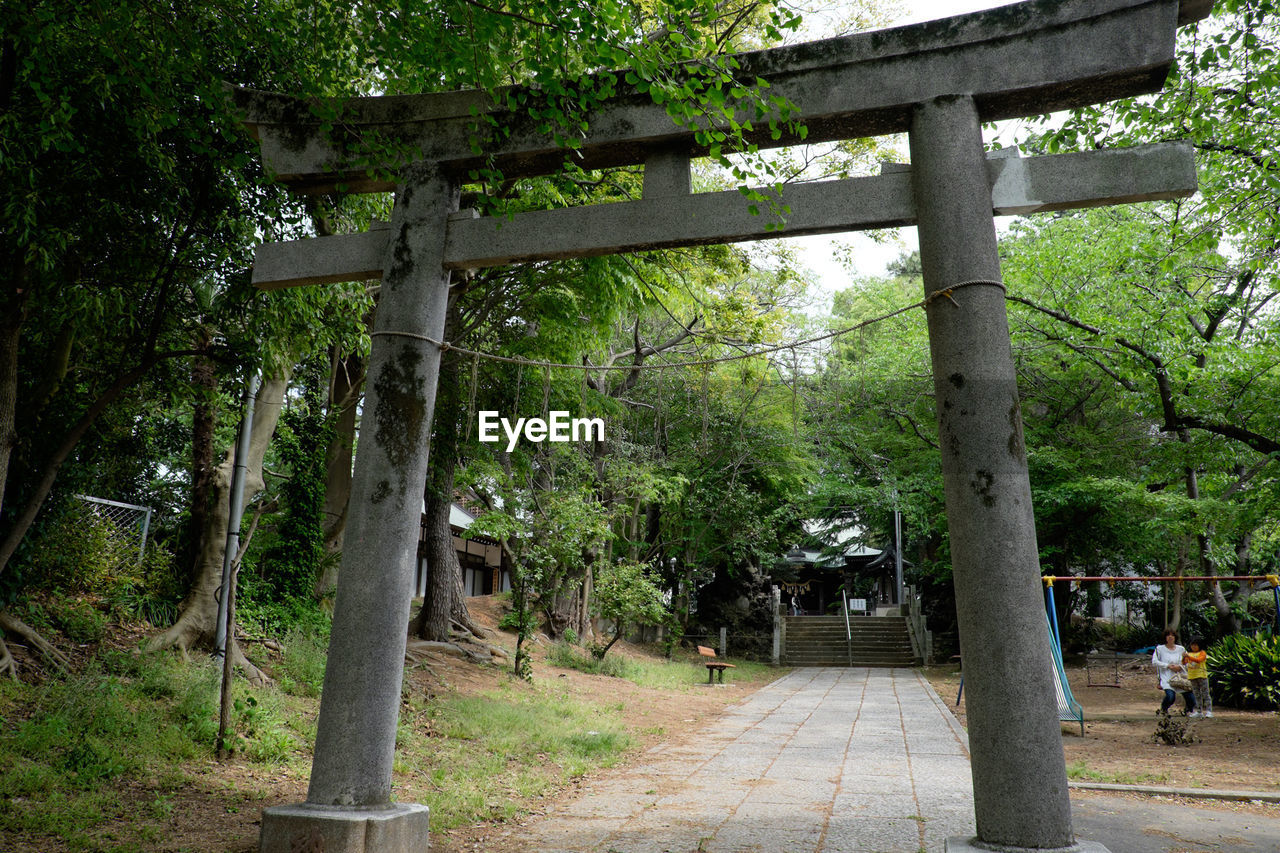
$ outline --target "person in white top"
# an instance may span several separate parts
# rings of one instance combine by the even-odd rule
[[[1152,663],[1155,667],[1159,678],[1159,684],[1165,693],[1160,712],[1165,715],[1176,700],[1177,691],[1170,685],[1170,678],[1176,674],[1186,675],[1183,663],[1184,647],[1178,644],[1176,634],[1172,629],[1167,629],[1163,634],[1164,644],[1155,647],[1152,658]],[[1195,710],[1195,701],[1193,693],[1186,689],[1183,693],[1185,704],[1185,713],[1190,714]]]

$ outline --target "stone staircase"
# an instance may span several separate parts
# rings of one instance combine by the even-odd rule
[[[788,666],[850,666],[850,661],[843,616],[785,616],[782,663]],[[907,667],[919,665],[920,661],[913,651],[905,617],[886,616],[851,616],[849,621],[852,638],[852,665],[857,666],[890,667]]]

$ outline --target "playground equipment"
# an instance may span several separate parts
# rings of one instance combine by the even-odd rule
[[[1084,735],[1084,715],[1082,706],[1074,697],[1066,676],[1060,647],[1055,626],[1049,622],[1049,617],[1046,613],[1046,624],[1049,630],[1051,650],[1051,660],[1055,676],[1054,681],[1055,695],[1059,722],[1079,722],[1082,738]],[[963,671],[956,699],[956,706],[960,703],[964,689]]]
[[[1234,576],[1158,576],[1154,577],[1122,576],[1042,576],[1046,591],[1046,620],[1048,625],[1052,652],[1052,661],[1056,677],[1054,681],[1059,720],[1065,722],[1079,722],[1082,737],[1084,733],[1084,714],[1082,706],[1074,697],[1066,675],[1063,660],[1060,629],[1058,623],[1053,586],[1056,581],[1083,582],[1105,581],[1113,585],[1118,582],[1175,582],[1263,581],[1271,586],[1276,604],[1275,631],[1280,634],[1280,575],[1262,575]],[[963,695],[964,681],[962,676],[956,699],[957,706]]]
[[[1046,591],[1046,618],[1048,622],[1056,676],[1055,687],[1060,721],[1078,721],[1084,734],[1083,707],[1074,699],[1065,672],[1062,655],[1061,639],[1053,588],[1056,581],[1083,582],[1105,581],[1113,585],[1118,582],[1205,581],[1209,582],[1230,581],[1264,581],[1271,586],[1276,604],[1275,631],[1280,634],[1280,575],[1265,575],[1233,576],[1175,576],[1171,577],[1103,576],[1042,576]]]
[[[1061,581],[1078,583],[1093,582],[1106,582],[1111,585],[1122,582],[1141,582],[1145,583],[1162,582],[1209,582],[1215,584],[1223,581],[1244,582],[1264,582],[1272,588],[1275,604],[1275,616],[1273,626],[1275,633],[1280,634],[1280,575],[1274,574],[1265,575],[1199,576],[1057,576],[1047,575],[1041,576],[1046,588],[1046,606],[1050,614],[1053,639],[1061,645],[1057,621],[1053,587],[1056,582]]]
[[[1082,706],[1073,696],[1065,671],[1060,642],[1056,627],[1046,614],[1046,621],[1049,627],[1052,651],[1052,661],[1056,677],[1054,682],[1059,721],[1079,722],[1081,737],[1084,737],[1084,714]]]

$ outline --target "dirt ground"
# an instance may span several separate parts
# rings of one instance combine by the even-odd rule
[[[1066,667],[1072,692],[1084,710],[1085,730],[1082,738],[1078,723],[1062,723],[1063,752],[1073,780],[1193,789],[1220,789],[1280,793],[1280,714],[1215,708],[1215,717],[1192,721],[1197,742],[1177,748],[1154,742],[1156,715],[1162,696],[1150,666],[1144,661],[1133,661],[1126,666],[1070,664]],[[955,707],[960,678],[957,666],[931,668],[927,677],[963,724],[965,720],[964,701]],[[1268,814],[1280,814],[1280,807],[1264,807]]]
[[[610,701],[624,705],[623,715],[635,746],[614,768],[595,770],[571,782],[559,791],[527,804],[528,814],[518,821],[524,824],[577,798],[582,788],[595,779],[614,772],[630,763],[642,761],[648,748],[689,738],[710,722],[728,706],[743,700],[770,680],[745,683],[731,675],[725,684],[710,686],[703,684],[695,691],[676,693],[642,687],[624,679],[588,675],[581,672],[553,667],[545,662],[547,643],[534,646],[535,678],[554,678],[576,695],[598,699],[605,689]],[[432,853],[471,853],[490,849],[489,838],[498,827],[490,823],[431,834]],[[492,686],[494,677],[506,679],[506,675],[489,668],[478,668],[449,658],[444,681],[451,689],[466,693],[483,691]],[[495,626],[500,615],[489,597],[468,600],[470,612],[482,626]],[[620,642],[608,654],[624,656],[649,656],[648,652]],[[497,643],[514,649],[514,636],[497,633]],[[509,823],[500,828],[510,829]]]

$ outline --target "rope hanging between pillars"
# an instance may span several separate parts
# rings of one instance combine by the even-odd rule
[[[937,299],[944,297],[959,307],[953,295],[955,291],[971,286],[986,285],[997,287],[1003,292],[1008,292],[1002,281],[975,279],[957,283],[936,291],[920,301],[841,329],[813,337],[726,356],[678,362],[619,365],[601,365],[564,363],[505,356],[468,349],[424,335],[402,331],[386,330],[371,332],[370,337],[382,336],[399,337],[422,341],[436,346],[443,351],[452,351],[474,358],[531,367],[587,371],[614,371],[671,370],[689,367],[702,367],[747,359],[783,351],[791,351],[867,328],[918,308],[926,308]]]
[[[953,292],[962,288],[978,285],[987,285],[999,288],[1003,292],[1007,294],[1007,290],[1003,282],[996,280],[974,279],[958,283],[935,291],[923,300],[923,306],[926,308],[936,300],[944,297],[957,307],[960,307],[953,296]]]

